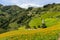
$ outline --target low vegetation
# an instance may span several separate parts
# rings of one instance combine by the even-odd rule
[[[31,7],[27,8],[29,9],[24,9],[17,6],[16,5],[6,6],[0,4],[0,40],[58,40],[59,35],[60,31],[60,4],[55,4],[54,2],[53,4],[49,4],[45,5],[42,7],[37,8]]]
[[[59,23],[55,25],[54,25],[51,27],[43,29],[44,28],[37,29],[33,30],[35,29],[29,30],[26,29],[22,30],[18,30],[5,33],[1,34],[0,35],[0,40],[57,40],[59,36],[60,30],[60,23]]]

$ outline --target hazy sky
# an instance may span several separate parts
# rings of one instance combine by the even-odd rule
[[[60,3],[60,0],[0,0],[0,4],[7,5],[17,5],[21,7],[26,8],[29,6],[36,6],[37,7],[42,6],[46,4],[56,3]]]

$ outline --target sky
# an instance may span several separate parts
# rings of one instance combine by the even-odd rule
[[[56,3],[60,3],[60,0],[0,0],[0,4],[7,5],[15,5],[19,6],[23,8],[28,8],[30,6],[36,7],[40,7],[47,4]]]

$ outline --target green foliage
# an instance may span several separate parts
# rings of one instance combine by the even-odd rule
[[[41,27],[43,28],[47,28],[46,24],[44,22],[44,25],[43,23]]]
[[[27,26],[27,28],[35,28],[36,27],[36,28],[40,28],[39,25],[41,26],[42,24],[41,24],[41,19],[45,19],[45,22],[46,22],[46,26],[50,26],[56,24],[58,22],[57,20],[59,20],[60,17],[59,14],[60,15],[60,4],[55,4],[54,2],[53,4],[49,4],[44,6],[44,7],[39,7],[39,8],[30,7],[28,9],[24,9],[19,7],[15,5],[11,5],[11,6],[4,6],[0,4],[0,28],[3,28],[4,30],[12,30],[12,29],[15,30],[21,27],[19,27],[24,25]],[[50,18],[52,18],[50,19]],[[58,19],[56,20],[56,19]],[[34,27],[34,26],[36,26]],[[15,29],[15,28],[17,28]]]
[[[9,29],[7,30],[13,30],[18,29],[19,25],[15,22],[14,23],[10,23],[9,25]]]

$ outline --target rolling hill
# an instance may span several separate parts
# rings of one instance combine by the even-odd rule
[[[35,8],[33,7],[29,7],[28,9],[24,9],[19,7],[15,5],[5,6],[0,4],[0,29],[1,29],[0,33],[9,32],[7,31],[17,30],[21,28],[28,29],[35,29],[43,27],[42,26],[42,19],[44,19],[45,23],[46,26],[49,27],[54,25],[58,23],[59,21],[60,23],[60,4],[58,4],[52,3],[54,4],[49,4],[45,5],[42,7]]]
[[[51,27],[43,29],[42,28],[38,29],[26,30],[28,29],[21,30],[17,30],[8,32],[1,34],[0,35],[0,40],[57,40],[59,36],[60,30],[60,21],[58,24],[54,25]]]

